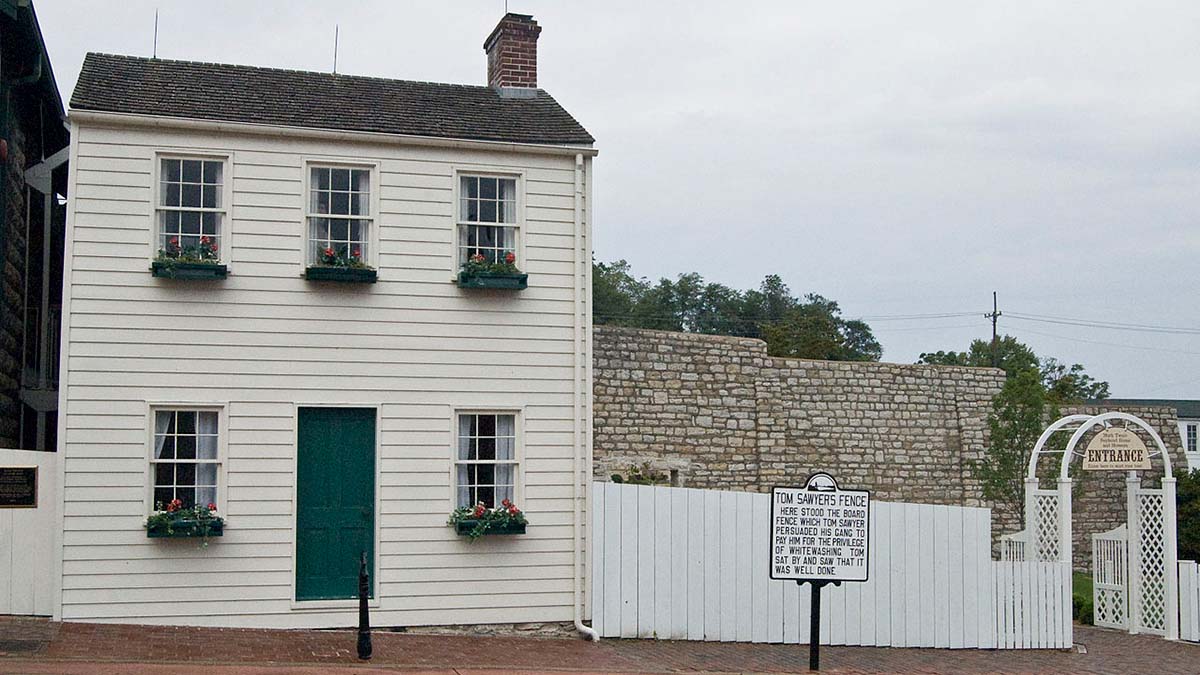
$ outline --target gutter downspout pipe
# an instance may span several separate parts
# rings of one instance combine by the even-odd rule
[[[582,519],[581,501],[586,497],[581,492],[581,483],[585,474],[581,463],[584,440],[588,433],[581,428],[583,405],[582,376],[585,371],[581,358],[584,342],[584,331],[582,314],[584,285],[582,281],[583,268],[581,258],[581,249],[585,242],[582,235],[583,225],[583,154],[576,154],[574,164],[574,232],[573,261],[574,296],[573,391],[573,474],[572,478],[573,500],[573,608],[574,628],[592,641],[599,641],[599,634],[593,629],[583,624],[582,611],[583,600],[582,583],[583,562]]]

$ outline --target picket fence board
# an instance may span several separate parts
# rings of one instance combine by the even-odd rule
[[[595,483],[592,516],[592,621],[600,636],[800,644],[808,642],[810,588],[769,579],[769,495],[667,487]],[[869,575],[866,582],[824,587],[822,596],[821,639],[824,644],[961,648],[1061,648],[1071,646],[1069,564],[991,561],[990,512],[980,508],[876,502],[871,507]],[[1200,579],[1190,578],[1181,564],[1182,587],[1196,606]]]
[[[1180,633],[1180,638],[1187,641],[1200,642],[1200,568],[1195,561],[1179,561]]]

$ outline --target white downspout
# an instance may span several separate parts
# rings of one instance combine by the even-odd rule
[[[581,425],[583,395],[582,386],[583,364],[580,359],[583,348],[583,286],[581,274],[581,250],[584,244],[582,233],[583,227],[583,154],[576,154],[574,170],[574,235],[573,258],[574,300],[573,385],[573,474],[572,478],[573,496],[573,613],[575,629],[593,641],[599,641],[599,635],[595,630],[583,624],[582,613],[582,574],[583,570],[582,535],[581,483],[583,476],[581,465],[582,446],[586,437]]]

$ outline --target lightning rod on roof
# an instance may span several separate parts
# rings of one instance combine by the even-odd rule
[[[335,39],[334,44],[333,67],[333,73],[336,74],[337,70],[338,45],[339,31],[339,25],[335,23]]]
[[[157,58],[157,45],[158,23],[158,7],[155,11],[154,22],[153,41],[152,54],[152,58]]]

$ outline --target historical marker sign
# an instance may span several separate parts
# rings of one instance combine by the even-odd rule
[[[0,508],[37,508],[37,466],[25,466],[23,467],[0,467]]]
[[[773,487],[771,501],[771,557],[770,578],[780,580],[815,581],[866,581],[868,576],[868,544],[870,495],[868,491],[839,489],[833,476],[823,471],[809,477],[804,487]]]
[[[1083,468],[1087,470],[1150,470],[1151,464],[1148,449],[1144,442],[1132,431],[1125,428],[1111,427],[1100,432],[1093,437],[1085,449]]]

